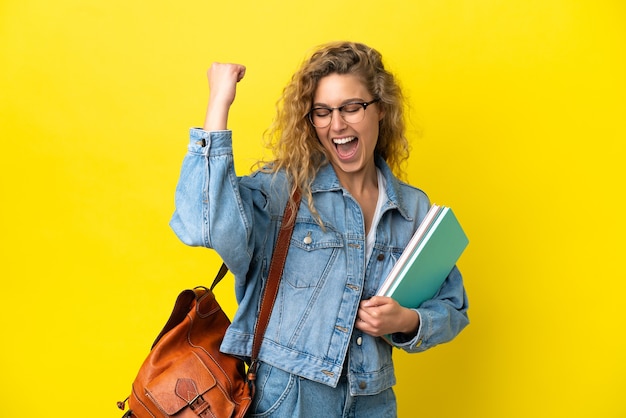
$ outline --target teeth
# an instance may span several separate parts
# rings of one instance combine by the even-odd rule
[[[339,138],[335,138],[334,137],[333,142],[338,145],[345,144],[352,141],[356,139],[356,137],[352,136],[353,137]]]

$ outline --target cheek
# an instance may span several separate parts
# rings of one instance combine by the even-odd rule
[[[321,129],[315,128],[315,135],[318,141],[324,143],[325,143],[328,135],[327,133],[328,129]]]
[[[378,139],[379,133],[379,126],[378,121],[374,121],[368,125],[366,129],[367,129],[367,133],[368,137],[369,137],[376,141]]]

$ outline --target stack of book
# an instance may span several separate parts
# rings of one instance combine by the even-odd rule
[[[379,289],[377,295],[388,296],[393,298],[401,305],[408,308],[417,308],[425,301],[434,297],[467,246],[469,241],[452,210],[444,206],[433,205],[409,242],[402,254]]]

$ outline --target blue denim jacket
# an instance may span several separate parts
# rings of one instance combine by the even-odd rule
[[[260,360],[291,373],[332,386],[336,385],[345,367],[352,395],[376,394],[395,384],[391,345],[383,339],[370,336],[354,328],[359,301],[372,297],[402,251],[428,210],[430,203],[423,192],[396,179],[385,162],[378,157],[376,163],[386,179],[387,197],[377,229],[373,253],[367,262],[365,248],[366,237],[363,215],[358,203],[340,184],[331,165],[326,165],[320,169],[312,185],[313,200],[326,229],[319,227],[304,197],[299,209],[280,287],[259,356]],[[193,128],[175,196],[176,210],[169,224],[185,244],[216,249],[235,277],[235,291],[239,306],[221,347],[223,352],[246,358],[250,356],[255,322],[260,303],[260,295],[266,278],[284,207],[289,196],[284,174],[257,173],[239,178],[234,171],[231,131],[208,132]],[[417,335],[409,339],[394,334],[392,344],[408,352],[420,352],[452,339],[468,324],[467,310],[468,304],[460,273],[455,267],[436,296],[417,310],[421,320]]]

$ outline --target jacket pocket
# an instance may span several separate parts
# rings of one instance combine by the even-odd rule
[[[305,288],[317,286],[320,280],[328,274],[343,247],[343,242],[340,235],[328,228],[324,231],[315,223],[302,222],[295,225],[284,270],[283,279],[286,283],[295,288]]]

